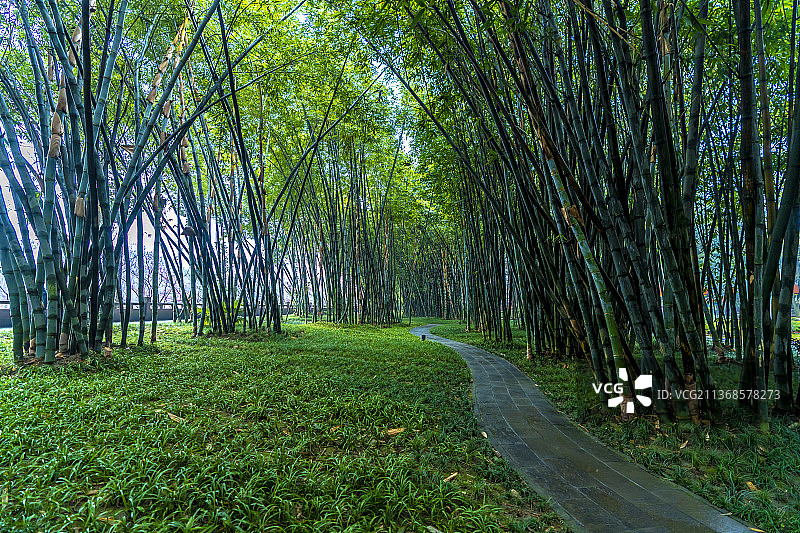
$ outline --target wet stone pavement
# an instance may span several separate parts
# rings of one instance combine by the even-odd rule
[[[685,533],[718,532],[750,532],[750,528],[682,487],[648,472],[619,453],[607,447],[578,427],[556,410],[529,377],[508,361],[479,348],[433,335],[428,332],[435,324],[412,329],[411,333],[453,348],[467,363],[473,375],[473,396],[476,414],[492,445],[503,457],[540,496],[550,499],[550,503],[573,530],[591,532],[675,532]]]

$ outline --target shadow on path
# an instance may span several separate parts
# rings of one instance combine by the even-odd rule
[[[678,532],[682,533],[721,532],[745,532],[751,529],[687,490],[648,472],[619,453],[610,449],[575,425],[553,407],[528,376],[508,361],[476,347],[433,335],[428,332],[436,323],[411,329],[414,335],[427,334],[427,339],[453,348],[467,362],[473,377],[473,393],[476,415],[494,447],[535,491],[550,500],[552,506],[572,528],[578,531],[619,533],[624,532]]]

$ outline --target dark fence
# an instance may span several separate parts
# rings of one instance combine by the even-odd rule
[[[159,321],[171,321],[174,316],[181,317],[181,311],[183,306],[181,304],[163,303],[158,306],[157,317]],[[10,303],[7,301],[0,301],[0,328],[11,328],[10,311]],[[140,307],[138,303],[133,303],[131,311],[130,323],[135,324],[139,322]],[[148,304],[144,304],[145,320],[149,322],[152,318],[152,305]],[[115,306],[114,313],[114,322],[121,322],[121,312],[119,306]],[[284,306],[281,311],[282,315],[293,313],[295,312],[294,307]],[[266,312],[266,308],[263,308],[258,311],[262,313]],[[187,315],[191,310],[191,305],[187,310]],[[326,312],[327,308],[321,311]],[[240,315],[242,311],[240,308]]]
[[[177,307],[177,312],[180,312],[180,305],[176,306],[171,303],[166,303],[158,305],[157,317],[159,321],[173,320],[173,307]],[[138,303],[132,303],[131,310],[130,323],[137,323],[140,318],[140,308]],[[152,319],[152,304],[144,304],[145,320],[148,321]],[[114,322],[121,322],[121,311],[118,305],[114,307]]]
[[[10,312],[10,303],[7,301],[0,301],[0,328],[7,328],[11,327]],[[158,306],[157,316],[159,321],[163,321],[172,320],[174,311],[172,303],[163,303]],[[139,304],[132,304],[131,317],[130,319],[131,323],[138,323],[140,314]],[[149,304],[144,305],[145,319],[148,321],[152,319],[152,306]],[[121,318],[119,306],[115,306],[114,313],[114,321],[119,322]],[[177,312],[180,313],[180,305],[177,305]]]

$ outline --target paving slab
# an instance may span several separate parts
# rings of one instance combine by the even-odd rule
[[[686,489],[648,472],[617,451],[609,448],[573,423],[556,409],[528,376],[507,360],[474,346],[429,334],[435,323],[411,329],[411,333],[452,348],[466,361],[472,373],[474,409],[478,419],[494,447],[504,458],[537,493],[546,498],[572,529],[579,532],[618,533],[703,533],[718,532],[727,533],[750,532],[751,528]]]

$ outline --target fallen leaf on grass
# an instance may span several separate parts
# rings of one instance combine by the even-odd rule
[[[458,472],[455,472],[453,473],[444,479],[444,482],[449,482],[453,480],[458,474]]]
[[[679,449],[683,449],[688,445],[689,441],[687,440],[680,445]]]
[[[388,435],[386,436],[392,437],[398,435],[403,432],[406,429],[402,427],[400,428],[396,428],[387,430],[386,434]]]
[[[482,437],[487,438],[488,438],[488,436],[486,432],[484,431],[481,432]]]
[[[341,425],[338,425],[333,427],[328,430],[332,433],[336,431],[340,428],[341,428]]]
[[[183,418],[168,412],[167,414],[170,419],[176,422],[185,422],[185,419]]]
[[[759,490],[751,481],[747,481],[746,484],[747,488],[752,491],[755,492],[756,492]]]
[[[765,531],[760,529],[751,527],[750,530],[751,530],[758,533],[765,533]]]
[[[120,520],[117,520],[105,517],[98,517],[97,520],[110,523],[112,524],[116,524],[120,523]]]

